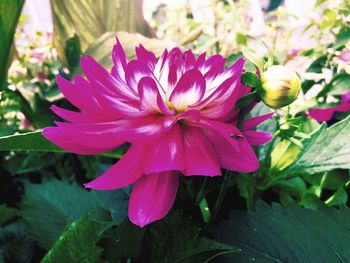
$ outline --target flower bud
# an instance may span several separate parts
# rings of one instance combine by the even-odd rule
[[[262,83],[260,91],[261,98],[265,104],[274,109],[283,107],[288,105],[294,101],[297,97],[301,87],[301,83],[300,79],[296,73],[288,68],[284,66],[278,65],[269,67],[262,75],[261,78]]]

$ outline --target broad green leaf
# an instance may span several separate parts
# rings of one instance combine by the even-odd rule
[[[34,251],[35,243],[33,239],[28,235],[24,224],[20,222],[16,222],[5,226],[5,227],[0,228],[0,261],[5,263],[9,262],[18,263],[27,263],[32,262],[32,256]]]
[[[176,212],[163,219],[153,224],[147,229],[146,235],[143,244],[144,244],[142,257],[146,262],[169,263],[174,263],[207,262],[211,259],[221,254],[240,251],[237,248],[219,243],[201,236],[200,231],[197,227],[191,224],[189,220],[184,218],[180,212]]]
[[[9,57],[15,31],[24,1],[25,0],[1,0],[0,3],[0,90],[4,88],[6,84],[7,80],[7,72],[9,65]]]
[[[70,224],[61,235],[54,245],[50,250],[45,256],[41,263],[58,263],[62,262],[77,263],[90,263],[97,262],[103,249],[95,245],[102,231],[105,229],[106,225],[93,220],[89,216],[85,216]]]
[[[54,32],[54,45],[58,51],[59,57],[65,61],[64,51],[67,40],[76,34],[79,38],[82,52],[85,52],[89,45],[106,32],[115,32],[119,31],[138,32],[148,36],[152,35],[150,28],[143,17],[142,0],[102,0],[98,1],[90,0],[79,1],[73,0],[51,0],[51,5],[53,18]]]
[[[319,129],[314,132],[309,138],[302,141],[303,147],[296,161],[290,166],[282,172],[289,176],[299,174],[311,174],[324,172],[336,169],[350,169],[350,146],[347,142],[350,134],[350,116],[345,119],[335,124],[327,129],[325,123],[322,124]]]
[[[22,209],[24,221],[28,228],[33,238],[45,249],[49,249],[59,237],[65,227],[80,217],[90,214],[93,219],[108,220],[109,217],[107,213],[98,203],[93,193],[87,191],[76,185],[72,185],[66,182],[55,180],[53,181],[47,181],[41,184],[33,184],[27,183],[25,186],[26,193],[23,199],[22,205]]]
[[[0,137],[0,151],[9,151],[13,150],[20,151],[32,151],[55,152],[65,152],[64,150],[58,147],[43,137],[41,131],[36,131],[20,134],[16,134],[8,136]]]
[[[1,226],[1,225],[18,216],[19,216],[20,212],[19,210],[11,207],[9,207],[4,204],[0,205],[0,228]]]
[[[243,251],[236,253],[228,254],[219,258],[217,262],[267,262],[284,262],[288,263],[301,262],[350,262],[350,209],[346,207],[339,209],[332,208],[325,206],[321,206],[318,211],[292,206],[281,207],[281,205],[274,203],[270,206],[262,202],[258,202],[255,212],[233,212],[229,220],[220,223],[212,228],[215,240],[230,245],[240,247]]]
[[[149,38],[139,34],[134,33],[122,32],[113,33],[115,32],[108,32],[102,35],[88,47],[85,53],[90,55],[100,62],[104,67],[108,68],[112,68],[112,53],[113,47],[116,43],[116,37],[117,35],[125,51],[126,55],[129,59],[135,58],[135,46],[141,44],[147,49],[155,53],[156,56],[160,56],[163,51],[167,48],[169,49],[177,45],[173,42],[168,40],[161,40],[153,38]]]

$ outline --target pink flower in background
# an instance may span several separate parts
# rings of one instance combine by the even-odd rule
[[[328,121],[332,119],[334,114],[337,112],[349,112],[350,110],[350,92],[346,93],[341,96],[341,103],[340,105],[328,108],[320,108],[310,109],[309,111],[309,115],[314,119],[319,122]]]
[[[196,58],[191,51],[182,52],[179,48],[172,49],[169,53],[165,50],[159,59],[141,45],[136,48],[137,59],[128,61],[121,45],[118,40],[112,53],[114,65],[110,73],[89,56],[81,58],[81,65],[86,77],[76,76],[72,83],[58,75],[57,80],[63,95],[81,111],[77,112],[53,106],[52,110],[59,116],[69,122],[56,122],[56,127],[47,127],[43,132],[45,137],[65,150],[79,154],[97,154],[112,150],[126,142],[132,144],[125,155],[105,173],[85,186],[96,190],[109,190],[124,187],[133,183],[129,204],[129,219],[140,227],[164,217],[170,210],[174,202],[178,186],[178,174],[181,173],[185,176],[221,176],[221,168],[242,172],[252,172],[258,169],[259,162],[251,146],[266,143],[272,138],[270,133],[251,130],[273,114],[268,114],[245,120],[242,131],[235,127],[239,111],[234,106],[238,99],[250,91],[239,82],[245,60],[240,59],[228,69],[224,69],[225,58],[217,54],[206,59],[204,53]]]

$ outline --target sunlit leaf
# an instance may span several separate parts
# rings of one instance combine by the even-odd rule
[[[350,146],[347,142],[350,132],[350,116],[327,129],[325,123],[321,125],[319,129],[313,133],[310,137],[302,141],[303,149],[294,163],[282,172],[288,175],[303,174],[311,174],[329,171],[335,169],[350,169]]]

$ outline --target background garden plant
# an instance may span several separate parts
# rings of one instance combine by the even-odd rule
[[[0,78],[1,82],[0,123],[0,262],[274,262],[350,262],[350,211],[348,207],[350,156],[348,141],[350,130],[348,94],[350,90],[349,60],[350,34],[350,4],[349,0],[310,1],[311,16],[305,12],[294,13],[292,1],[206,1],[190,1],[185,5],[175,8],[162,5],[144,20],[141,1],[100,1],[98,7],[94,1],[51,0],[54,33],[37,32],[34,38],[25,34],[25,16],[21,15],[24,0],[0,0]],[[98,155],[84,156],[66,152],[42,137],[42,129],[51,126],[57,118],[50,108],[53,104],[66,109],[77,111],[61,94],[55,75],[68,80],[83,73],[79,57],[89,55],[109,71],[114,66],[111,54],[117,35],[129,61],[135,58],[134,47],[142,44],[159,58],[163,50],[177,46],[183,50],[190,49],[197,57],[206,50],[207,56],[217,54],[226,57],[225,68],[230,68],[243,54],[247,60],[240,81],[251,90],[231,107],[241,113],[244,128],[244,120],[267,114],[274,116],[257,126],[256,131],[270,132],[273,136],[269,143],[253,147],[259,162],[259,169],[249,173],[221,169],[222,176],[211,177],[197,176],[181,176],[174,205],[166,217],[142,228],[131,223],[127,217],[131,186],[111,191],[86,190],[83,186],[105,172],[129,150],[128,143]],[[271,93],[264,93],[264,72],[278,64],[297,72],[301,80],[301,89],[296,100],[287,106],[277,105],[271,109],[263,103]],[[271,74],[274,80],[279,78],[280,74]],[[243,110],[255,105],[250,112]]]

